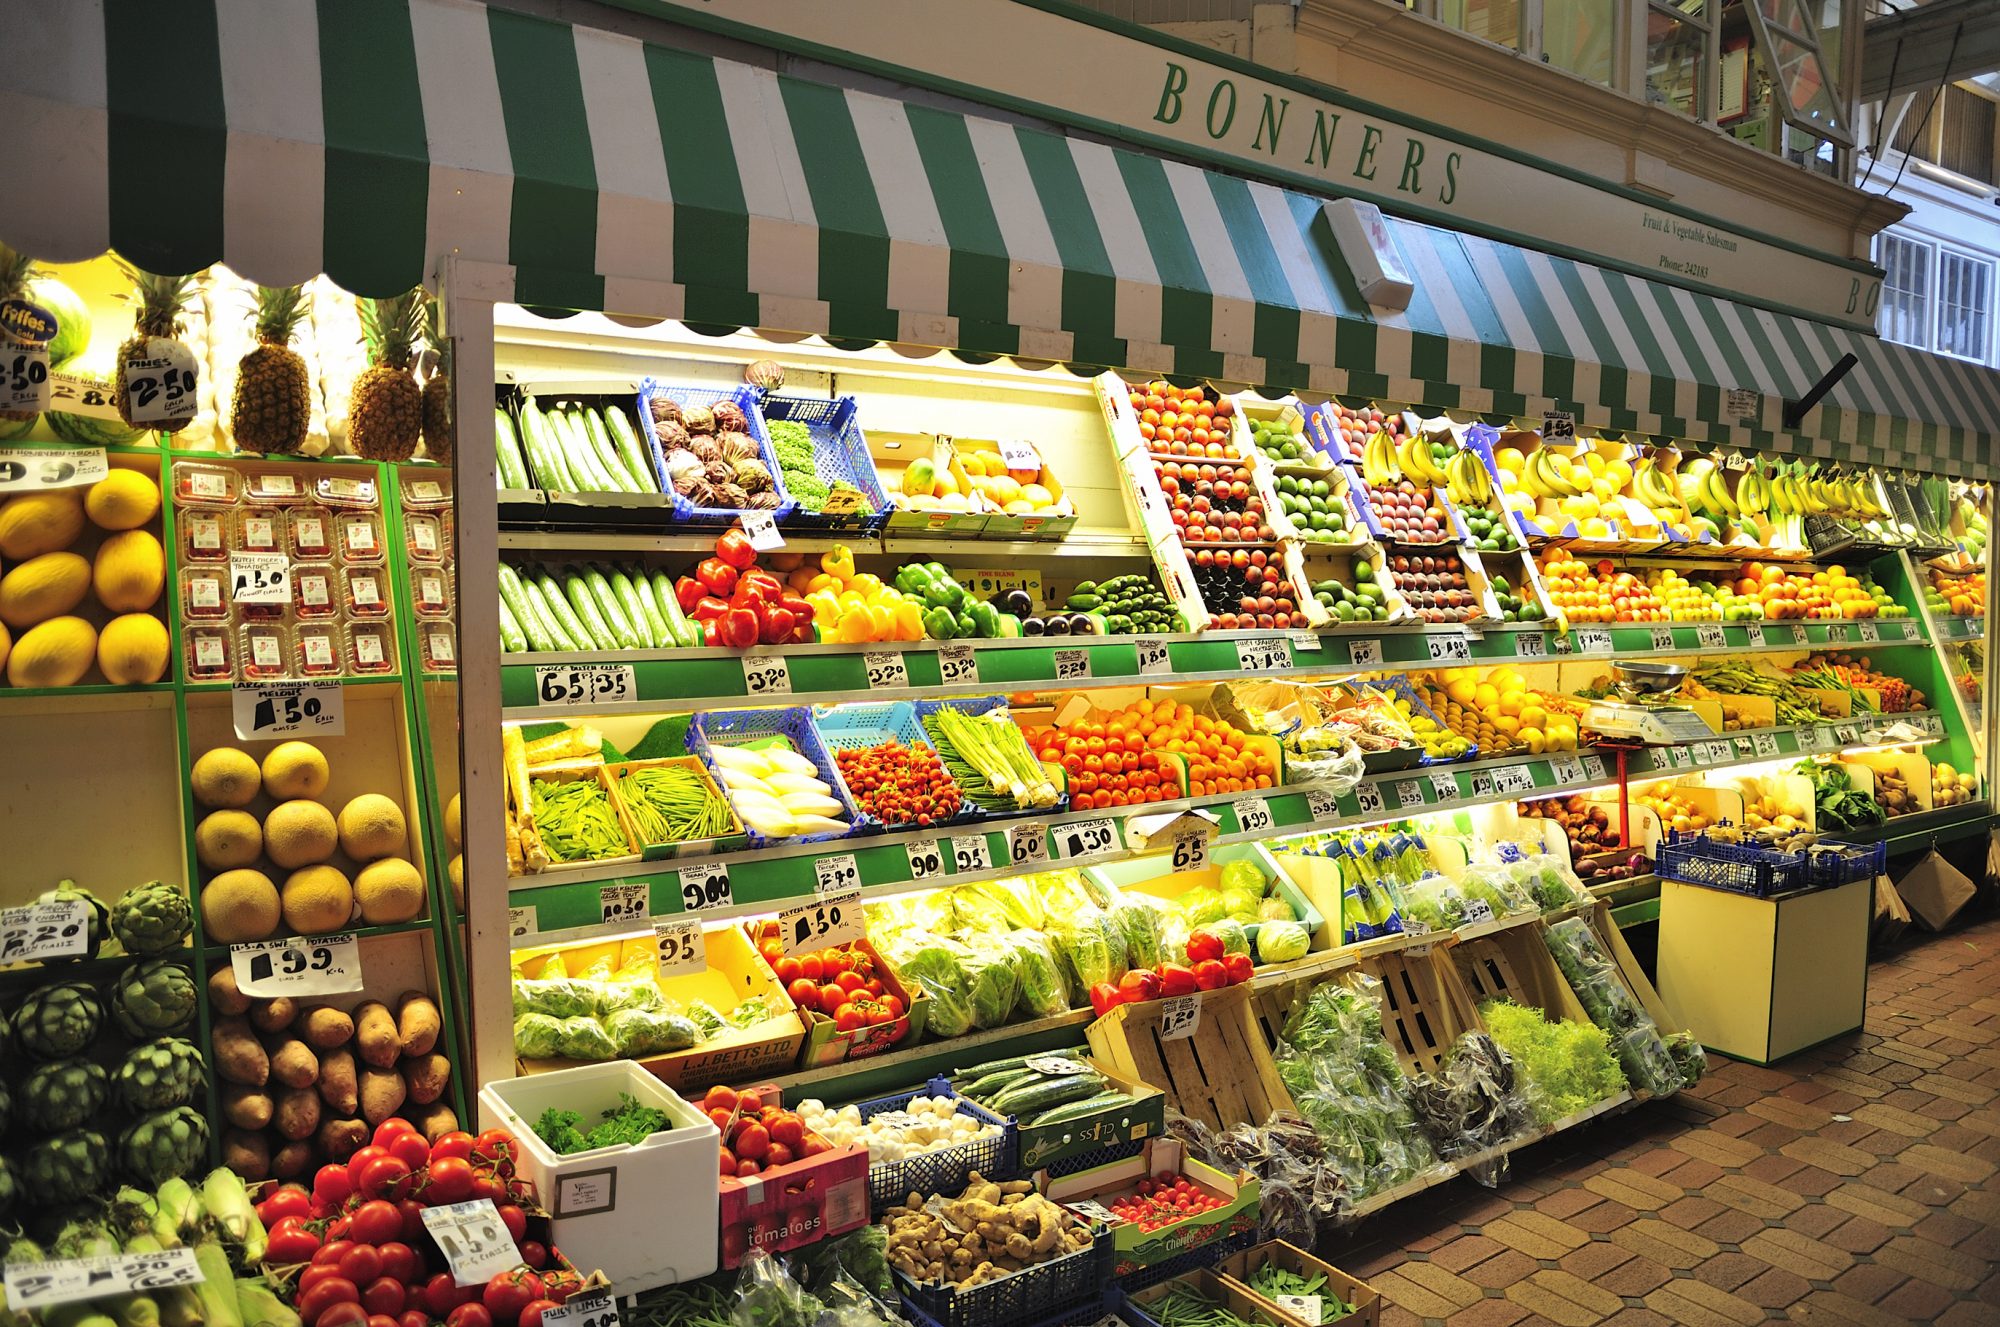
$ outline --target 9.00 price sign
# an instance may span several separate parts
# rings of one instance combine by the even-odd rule
[[[733,905],[733,894],[727,866],[719,861],[682,867],[679,872],[683,908],[690,912]]]

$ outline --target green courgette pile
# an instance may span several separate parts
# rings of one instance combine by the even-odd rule
[[[1129,1096],[1083,1062],[1059,1053],[1044,1053],[988,1062],[959,1072],[954,1081],[954,1091],[997,1115],[1013,1117],[1019,1127],[1033,1127],[1085,1118],[1131,1100]],[[1029,1061],[1062,1061],[1077,1071],[1052,1074],[1027,1066]]]

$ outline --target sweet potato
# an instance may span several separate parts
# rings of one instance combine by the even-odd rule
[[[446,1102],[438,1101],[422,1107],[406,1110],[404,1114],[424,1136],[427,1142],[435,1143],[438,1138],[459,1128],[459,1122],[453,1109]]]
[[[286,1089],[278,1098],[273,1123],[278,1134],[292,1142],[312,1138],[320,1125],[321,1105],[318,1093],[310,1087]]]
[[[226,1082],[221,1093],[221,1106],[224,1119],[237,1130],[261,1130],[270,1123],[275,1109],[275,1104],[270,1094],[262,1089]]]
[[[272,1158],[264,1132],[231,1128],[223,1133],[221,1156],[222,1164],[245,1180],[253,1183],[268,1178],[272,1173]]]
[[[270,1165],[271,1177],[279,1179],[293,1179],[305,1175],[316,1164],[317,1150],[313,1142],[302,1140],[285,1143],[271,1156]]]
[[[343,1011],[329,1007],[318,1007],[306,1011],[298,1030],[304,1041],[314,1048],[326,1050],[345,1046],[352,1040],[354,1033],[354,1020]]]
[[[402,1045],[394,1018],[386,1006],[377,1001],[368,1001],[356,1007],[353,1016],[356,1027],[355,1044],[362,1062],[379,1069],[392,1069],[402,1054]]]
[[[249,1020],[256,1029],[267,1034],[275,1034],[288,1028],[297,1016],[298,1006],[291,998],[282,996],[266,1000],[254,1001],[249,1012]]]
[[[403,1055],[410,1057],[419,1057],[432,1053],[441,1031],[441,1015],[436,1005],[426,993],[408,990],[401,995],[398,1006],[398,1030]]]
[[[343,1162],[368,1141],[369,1129],[361,1119],[328,1118],[321,1121],[317,1135],[318,1148],[329,1162]]]
[[[358,1108],[358,1089],[357,1068],[353,1054],[345,1049],[327,1051],[321,1058],[318,1089],[324,1102],[341,1116],[352,1116]]]
[[[287,1088],[298,1089],[310,1087],[318,1081],[320,1070],[318,1058],[301,1040],[288,1037],[276,1045],[270,1056],[272,1078]]]
[[[407,1088],[401,1075],[395,1072],[371,1067],[362,1070],[359,1086],[360,1107],[363,1118],[371,1129],[402,1108],[407,1095]]]
[[[247,1013],[251,1005],[250,997],[243,995],[237,985],[232,965],[224,964],[211,973],[208,983],[208,997],[211,1007],[220,1016],[239,1016]]]
[[[428,1105],[442,1096],[449,1082],[451,1065],[443,1054],[432,1054],[406,1059],[401,1066],[402,1074],[408,1088],[409,1101],[419,1105]]]
[[[224,1016],[211,1024],[211,1046],[216,1072],[224,1081],[261,1088],[269,1079],[271,1066],[265,1050],[252,1031],[246,1019],[240,1016]]]

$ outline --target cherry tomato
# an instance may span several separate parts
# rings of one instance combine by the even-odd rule
[[[403,1216],[394,1203],[383,1199],[373,1199],[362,1204],[350,1217],[350,1231],[354,1239],[370,1245],[382,1245],[398,1238],[402,1232]]]
[[[320,1168],[314,1178],[313,1197],[331,1208],[337,1208],[352,1193],[352,1184],[345,1166],[329,1164]]]
[[[404,1310],[406,1299],[405,1287],[400,1281],[385,1275],[368,1284],[361,1296],[361,1302],[371,1315],[383,1315],[392,1319]]]
[[[527,1222],[525,1211],[519,1206],[511,1203],[498,1206],[498,1213],[510,1236],[518,1247],[525,1234]],[[523,1262],[527,1261],[524,1255]]]
[[[359,1306],[359,1289],[351,1282],[336,1275],[318,1281],[309,1289],[300,1294],[296,1307],[307,1327],[314,1327],[322,1315],[335,1305],[348,1304],[355,1306],[356,1314],[353,1321],[357,1323],[364,1321],[367,1315]]]
[[[378,1251],[381,1257],[383,1275],[394,1278],[407,1285],[421,1282],[426,1274],[423,1257],[409,1243],[393,1238],[380,1244]],[[400,1233],[400,1213],[398,1219],[398,1233]]]
[[[426,1165],[432,1157],[432,1150],[419,1133],[411,1132],[394,1135],[386,1145],[390,1154],[414,1171]]]
[[[441,1135],[429,1146],[432,1160],[444,1157],[457,1157],[469,1160],[474,1150],[475,1140],[471,1134],[461,1130],[454,1130]]]
[[[554,1300],[542,1298],[530,1302],[522,1308],[518,1320],[518,1327],[541,1327],[543,1312],[561,1307]]]
[[[302,1217],[294,1215],[281,1218],[269,1229],[266,1256],[266,1260],[280,1266],[309,1262],[321,1245],[320,1236],[305,1225]]]
[[[370,1160],[366,1166],[355,1174],[357,1192],[369,1197],[400,1196],[412,1174],[411,1168],[399,1158],[385,1153]]]
[[[357,1286],[367,1286],[383,1276],[383,1265],[379,1250],[372,1244],[356,1242],[342,1255],[337,1264],[341,1276]],[[400,1304],[395,1311],[400,1312]]]
[[[450,1311],[445,1320],[447,1327],[494,1327],[493,1317],[484,1306],[475,1302],[469,1302],[460,1305]]]
[[[431,1277],[423,1287],[423,1304],[434,1318],[443,1318],[458,1307],[470,1303],[476,1296],[475,1288],[458,1286],[450,1274],[441,1272]]]

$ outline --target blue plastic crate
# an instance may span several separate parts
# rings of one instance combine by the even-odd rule
[[[1017,1325],[1020,1327],[1093,1327],[1103,1321],[1113,1327],[1157,1327],[1150,1318],[1139,1312],[1126,1301],[1117,1284],[1107,1287],[1101,1300],[1079,1307],[1061,1310],[1039,1321]],[[940,1327],[937,1323],[905,1296],[900,1296],[904,1318],[919,1327]]]
[[[1013,1179],[1018,1163],[1018,1133],[1012,1120],[992,1113],[969,1099],[959,1098],[944,1080],[934,1079],[924,1088],[857,1104],[864,1120],[901,1108],[917,1096],[950,1097],[960,1100],[959,1111],[976,1119],[1001,1126],[1001,1132],[962,1145],[910,1157],[900,1161],[870,1164],[869,1185],[873,1212],[877,1215],[904,1202],[912,1192],[924,1195],[962,1193],[974,1171],[989,1181]]]
[[[1742,844],[1717,842],[1704,835],[1692,836],[1671,830],[1668,840],[1658,847],[1655,870],[1660,876],[1691,884],[1763,898],[1802,889],[1812,884],[1806,853],[1784,853]]]
[[[1092,1321],[1102,1311],[1116,1256],[1106,1228],[1098,1226],[1091,1247],[1071,1255],[1032,1266],[963,1291],[948,1285],[919,1285],[900,1271],[894,1272],[901,1295],[918,1316],[936,1327],[1019,1327],[1025,1323]]]
[[[707,711],[695,714],[689,726],[689,747],[722,783],[712,749],[715,745],[746,746],[773,736],[785,736],[799,753],[811,761],[820,777],[832,787],[834,797],[850,815],[851,825],[847,832],[792,836],[777,841],[761,834],[745,822],[745,833],[752,848],[768,847],[775,842],[800,843],[820,842],[879,832],[879,824],[857,808],[804,706],[763,710]]]
[[[1821,844],[1808,851],[1811,883],[1818,887],[1831,887],[1873,877],[1886,870],[1887,841],[1879,841],[1871,845]]]
[[[823,741],[830,751],[867,749],[889,740],[933,750],[935,746],[925,731],[912,701],[898,701],[836,705],[814,705],[811,717]],[[935,826],[963,825],[986,819],[989,813],[971,801],[964,801],[958,815],[931,823]],[[891,825],[885,822],[884,830],[920,828],[910,823]]]
[[[670,385],[648,376],[638,385],[637,414],[664,493],[673,500],[674,520],[683,525],[725,527],[735,524],[749,513],[749,509],[699,507],[674,491],[667,471],[665,455],[651,411],[651,400],[656,397],[670,398],[684,410],[691,407],[710,407],[729,401],[744,411],[750,437],[757,443],[759,454],[769,471],[780,503],[768,513],[780,521],[789,517],[794,505],[783,485],[782,476],[760,411],[758,391],[746,385],[731,389]]]
[[[1142,1290],[1199,1268],[1214,1266],[1226,1258],[1255,1245],[1260,1239],[1259,1230],[1254,1226],[1237,1234],[1228,1236],[1136,1270],[1118,1279],[1116,1284],[1128,1292]]]
[[[872,531],[886,523],[890,507],[858,422],[858,406],[851,395],[828,400],[769,394],[761,400],[764,421],[789,421],[806,425],[811,439],[814,465],[818,477],[830,486],[843,481],[860,491],[867,504],[866,509],[840,513],[812,512],[798,501],[784,522],[788,527],[806,529]]]
[[[954,709],[964,714],[975,717],[1006,708],[1009,702],[1003,695],[968,699],[926,700],[915,702],[914,709],[920,728],[924,719],[946,708]],[[1069,797],[1065,788],[1058,784],[1058,799],[1053,806],[1040,808],[1022,808],[1015,812],[983,812],[989,816],[1060,814],[1069,808]]]
[[[1058,1178],[1089,1169],[1129,1159],[1142,1153],[1150,1139],[1140,1139],[1107,1145],[1050,1163],[1045,1169],[1052,1178]]]

